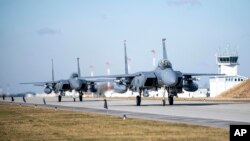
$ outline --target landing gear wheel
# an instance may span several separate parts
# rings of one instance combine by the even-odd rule
[[[141,105],[141,96],[137,96],[136,99],[136,105],[139,106]]]
[[[61,102],[62,96],[60,94],[58,97],[58,102]]]
[[[82,101],[82,94],[80,94],[79,97],[79,101],[83,102]]]
[[[173,101],[174,102],[173,96],[170,96],[168,97],[169,105],[173,105]]]
[[[164,99],[161,101],[163,102],[163,106],[166,106],[166,100]]]

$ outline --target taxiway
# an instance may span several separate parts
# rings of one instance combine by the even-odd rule
[[[42,97],[33,97],[25,98],[26,102],[25,104],[22,97],[14,97],[14,103],[32,105],[54,107],[61,109],[75,110],[79,111],[94,112],[104,114],[116,115],[121,117],[125,114],[129,118],[139,118],[151,120],[155,120],[172,122],[176,122],[199,125],[215,127],[222,128],[229,128],[229,124],[250,124],[250,103],[236,102],[223,102],[201,101],[175,101],[175,104],[171,106],[167,105],[162,107],[162,100],[142,100],[142,106],[135,106],[135,100],[121,99],[111,99],[107,98],[108,109],[104,109],[104,102],[103,98],[84,98],[83,102],[79,102],[77,97],[75,103],[72,97],[63,97],[62,103],[57,102],[57,97],[45,97],[45,105]],[[11,102],[11,100],[8,96],[4,101],[1,98],[0,102]]]

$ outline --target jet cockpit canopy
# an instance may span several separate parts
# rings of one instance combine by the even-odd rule
[[[72,73],[71,78],[77,78],[78,76],[78,74],[76,73]]]
[[[161,69],[172,68],[172,65],[170,61],[166,59],[163,59],[162,61],[161,59],[158,65]]]

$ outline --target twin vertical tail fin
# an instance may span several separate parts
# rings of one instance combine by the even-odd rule
[[[125,74],[128,74],[128,61],[126,47],[126,40],[124,40],[124,47],[125,61]]]
[[[53,59],[51,60],[52,62],[52,81],[54,82],[55,81],[54,78],[54,68]]]
[[[77,64],[78,72],[78,77],[81,77],[80,67],[79,60],[80,58],[78,56],[77,60]]]
[[[167,54],[165,44],[166,39],[164,38],[162,39],[163,49],[163,59],[167,59]]]

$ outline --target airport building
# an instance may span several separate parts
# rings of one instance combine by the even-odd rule
[[[210,77],[209,81],[210,83],[210,97],[215,97],[219,95],[221,93],[229,89],[247,79],[247,77],[242,76],[238,75],[238,65],[239,67],[238,58],[239,58],[237,52],[235,51],[229,51],[227,48],[226,51],[222,52],[217,52],[216,57],[216,62],[218,66],[218,73],[221,74],[226,74],[220,76]]]

